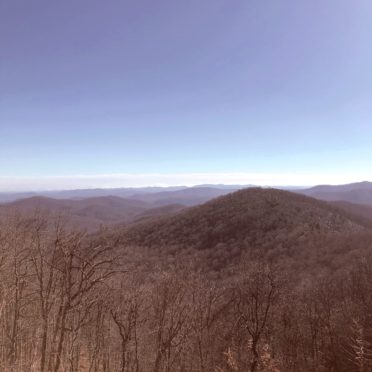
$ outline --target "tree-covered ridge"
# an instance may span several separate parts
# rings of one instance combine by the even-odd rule
[[[61,219],[38,213],[26,216],[10,215],[0,221],[0,371],[105,372],[192,372],[264,372],[333,371],[348,372],[371,371],[372,365],[371,308],[372,232],[336,208],[309,198],[281,191],[256,189],[243,191],[215,200],[203,206],[180,212],[175,216],[138,224],[127,231],[106,229],[91,235],[77,229],[72,229]],[[176,244],[155,240],[152,246],[134,245],[135,233],[148,237],[155,227],[159,230],[167,228],[174,234],[181,231],[186,240]],[[213,235],[221,240],[214,245],[191,246],[185,231],[201,239],[206,226],[224,222],[222,233]],[[176,220],[186,229],[173,228]],[[224,234],[230,234],[228,240],[223,240]]]
[[[353,234],[365,230],[367,224],[343,211],[324,202],[290,192],[273,189],[260,189],[256,188],[238,191],[211,201],[203,205],[188,209],[173,216],[161,218],[156,220],[131,227],[125,232],[121,233],[127,243],[151,249],[160,249],[166,254],[183,252],[191,258],[196,254],[208,255],[210,264],[217,269],[225,267],[231,263],[240,259],[241,255],[251,251],[262,251],[267,257],[272,256],[278,257],[282,255],[287,256],[299,255],[307,246],[317,245],[319,241],[341,234]]]

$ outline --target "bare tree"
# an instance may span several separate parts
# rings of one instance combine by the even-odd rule
[[[266,329],[269,325],[270,317],[279,295],[279,282],[277,273],[273,268],[260,262],[254,262],[252,263],[246,263],[243,267],[239,278],[234,289],[234,299],[237,324],[247,331],[250,337],[249,346],[252,356],[249,368],[251,372],[255,372],[260,362],[260,356],[259,343]]]
[[[187,297],[189,293],[188,288],[182,277],[180,277],[172,273],[163,273],[156,277],[156,281],[152,291],[151,302],[152,324],[152,333],[155,340],[155,359],[153,367],[153,372],[171,372],[174,363],[185,345],[187,337],[190,331],[189,315],[190,306]]]

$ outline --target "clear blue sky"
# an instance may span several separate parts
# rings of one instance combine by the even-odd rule
[[[42,179],[46,188],[50,187],[47,177],[93,177],[92,186],[99,186],[100,175],[115,175],[183,174],[219,174],[222,182],[237,181],[231,174],[240,174],[243,182],[261,182],[255,175],[262,174],[269,184],[334,182],[372,178],[372,4],[370,0],[235,0],[62,0],[0,0],[0,190],[19,187],[20,177],[25,188],[32,187],[36,178]],[[150,178],[137,183],[161,183],[160,179]],[[176,178],[166,183],[179,183]]]

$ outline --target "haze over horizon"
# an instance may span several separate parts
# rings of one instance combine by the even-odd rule
[[[208,0],[202,1],[107,1],[69,0],[61,2],[13,0],[0,3],[0,191],[165,185],[192,185],[208,183],[309,186],[319,184],[341,184],[371,179],[372,171],[372,68],[372,3],[366,0],[347,1],[341,0],[282,2]]]
[[[331,178],[319,180],[321,182],[315,182],[312,175],[302,178],[303,183],[297,183],[298,179],[296,176],[279,174],[261,174],[257,175],[243,174],[172,174],[165,175],[157,174],[148,174],[144,175],[132,174],[122,175],[82,176],[64,177],[12,178],[0,177],[0,193],[13,193],[51,191],[55,191],[93,189],[118,189],[122,188],[171,187],[217,186],[219,185],[230,186],[243,186],[299,188],[308,188],[320,185],[338,185],[355,184],[367,182],[372,184],[372,182],[366,179],[353,179],[346,177],[342,177],[338,178],[338,182],[332,182],[336,178]]]

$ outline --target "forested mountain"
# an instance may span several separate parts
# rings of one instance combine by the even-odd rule
[[[66,201],[44,198],[29,198],[0,209],[0,370],[20,372],[93,372],[171,372],[175,371],[192,372],[310,372],[319,371],[358,372],[372,370],[372,335],[370,331],[372,315],[372,234],[368,220],[350,206],[334,205],[295,193],[271,189],[252,188],[225,195],[199,206],[186,208],[181,205],[154,207],[153,203],[113,197]],[[114,226],[89,234],[81,230],[75,216],[114,222]],[[70,208],[71,222],[51,218],[51,213]],[[125,216],[138,221],[124,226],[115,222]],[[18,208],[18,215],[10,211]]]
[[[116,188],[96,189],[82,189],[72,190],[50,191],[28,192],[20,193],[0,192],[0,203],[6,203],[18,200],[37,196],[55,199],[83,199],[112,196],[127,199],[132,199],[141,200],[152,203],[158,206],[162,205],[178,203],[191,206],[203,203],[211,199],[245,188],[255,187],[251,185],[240,185],[206,184],[190,187],[183,186],[161,187]],[[360,182],[343,185],[321,185],[310,188],[292,187],[276,187],[276,188],[295,192],[326,201],[345,201],[353,203],[366,204],[372,205],[372,182]]]
[[[78,228],[84,228],[90,231],[96,230],[102,225],[108,225],[118,223],[125,223],[132,222],[139,219],[153,215],[158,216],[171,213],[182,208],[173,206],[158,208],[151,204],[140,200],[130,199],[125,199],[118,197],[111,196],[71,200],[73,199],[55,199],[35,196],[30,198],[22,199],[10,203],[0,204],[0,215],[4,216],[11,213],[18,213],[22,215],[32,215],[36,212],[47,214],[54,217],[60,216],[68,220],[69,225]]]
[[[235,189],[218,185],[214,188],[205,186],[185,188],[184,187],[164,188],[157,187],[151,188],[79,190],[46,193],[54,197],[34,196],[18,199],[18,196],[24,196],[29,194],[3,194],[3,200],[15,198],[17,200],[0,204],[0,215],[12,211],[29,214],[33,213],[37,210],[46,211],[50,214],[61,214],[69,218],[70,224],[81,228],[85,228],[91,231],[96,229],[103,224],[126,223],[174,213],[185,207],[200,204],[219,196],[234,192]],[[75,198],[69,199],[60,198],[67,195]],[[86,197],[90,195],[103,195],[105,196]],[[127,196],[125,198],[115,195]]]
[[[330,204],[343,210],[349,214],[354,216],[354,218],[360,218],[364,219],[364,224],[372,224],[372,205],[351,203],[346,201],[337,201],[333,202],[330,202]]]
[[[179,204],[171,204],[163,206],[147,209],[143,212],[135,216],[134,220],[133,218],[133,223],[137,223],[141,221],[145,221],[157,219],[163,216],[172,215],[178,213],[183,210],[187,208],[185,205]]]
[[[232,262],[236,262],[244,253],[260,250],[268,257],[295,256],[305,251],[305,247],[317,244],[320,239],[327,239],[336,236],[359,233],[369,226],[367,221],[324,202],[290,192],[273,189],[250,188],[233,193],[213,200],[203,205],[187,209],[174,216],[167,217],[130,227],[124,235],[130,244],[161,250],[167,253],[171,252],[175,254],[181,251],[187,252],[191,257],[198,252],[202,252],[209,257],[210,263],[216,270],[227,266]]]

